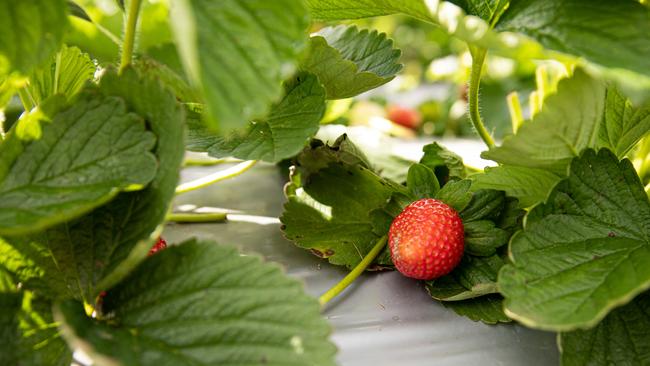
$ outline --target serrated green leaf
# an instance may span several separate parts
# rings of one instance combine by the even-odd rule
[[[373,218],[370,212],[387,204],[395,190],[371,171],[361,166],[354,166],[335,163],[310,175],[300,189],[295,189],[296,193],[288,196],[288,201],[285,205],[281,219],[285,236],[299,246],[310,250],[321,257],[326,258],[333,264],[344,265],[351,268],[358,264],[371,249],[379,238],[373,231]]]
[[[209,155],[217,157],[231,156],[242,159],[251,160],[262,160],[270,162],[277,162],[295,155],[303,148],[309,138],[316,133],[325,110],[325,91],[315,76],[307,73],[302,73],[284,83],[285,93],[281,101],[274,105],[267,117],[250,123],[245,131],[234,131],[225,137],[219,136],[205,127],[200,119],[194,118],[188,120],[188,126],[189,132],[187,146],[189,150],[198,151],[207,151]]]
[[[455,4],[464,9],[469,14],[478,16],[490,24],[495,24],[498,19],[510,4],[510,0],[450,0],[450,2]]]
[[[263,0],[244,1],[238,0],[215,1],[203,0],[184,0],[175,2],[175,9],[171,12],[172,24],[178,48],[187,74],[194,83],[202,88],[207,109],[207,121],[225,131],[240,127],[246,122],[264,116],[272,103],[280,99],[282,91],[281,82],[291,75],[295,69],[298,56],[306,44],[308,23],[307,10],[302,2],[290,0],[267,1]]]
[[[53,298],[73,298],[93,303],[98,293],[116,283],[143,259],[158,235],[174,193],[178,180],[178,173],[183,155],[183,122],[182,109],[173,96],[155,79],[140,76],[135,69],[126,68],[120,76],[110,70],[103,78],[97,92],[112,98],[116,96],[125,98],[127,108],[144,116],[151,131],[157,135],[159,143],[154,151],[160,165],[154,180],[145,189],[135,192],[121,193],[109,203],[96,209],[84,217],[51,228],[43,232],[11,240],[11,245],[0,246],[1,260],[8,268],[17,273],[24,286],[44,293]]]
[[[467,317],[474,321],[480,321],[487,324],[494,324],[511,322],[511,319],[504,313],[502,308],[503,298],[497,294],[489,295],[461,301],[446,301],[441,303],[446,307],[450,308],[459,315]]]
[[[473,221],[464,223],[465,237],[465,251],[470,254],[478,256],[489,256],[495,254],[497,249],[498,248],[508,243],[510,236],[508,232],[495,226],[494,222],[487,220],[481,220],[479,221]]]
[[[549,0],[545,1],[529,0],[513,0],[496,25],[496,30],[522,33],[538,41],[549,49],[582,57],[597,64],[613,68],[625,68],[650,76],[650,10],[637,1],[629,0],[610,1],[606,0]]]
[[[557,93],[550,96],[545,100],[542,110],[530,121],[522,125],[515,136],[506,137],[501,145],[481,154],[482,157],[496,161],[502,164],[544,169],[560,176],[565,176],[567,167],[572,158],[579,155],[583,149],[596,146],[598,135],[598,130],[605,108],[605,84],[590,77],[578,68],[572,77],[560,81],[557,88]]]
[[[434,197],[439,190],[440,186],[436,177],[432,170],[425,165],[416,163],[411,166],[408,171],[407,182],[407,187],[412,195],[415,199],[430,198]]]
[[[58,325],[54,322],[49,301],[37,298],[31,293],[25,291],[13,293],[0,293],[0,364],[5,365],[36,366],[46,365],[57,366],[69,366],[72,361],[72,353],[63,340],[59,336]]]
[[[89,22],[92,22],[92,20],[85,10],[79,5],[73,1],[71,0],[67,0],[68,10],[70,15],[85,20]]]
[[[459,301],[494,293],[498,293],[497,286],[497,277],[499,269],[506,263],[497,255],[486,257],[478,257],[470,255],[465,255],[460,263],[450,274],[434,280],[425,282],[426,288],[432,298],[442,301]]]
[[[471,183],[469,180],[459,180],[455,181],[451,181],[444,185],[437,193],[435,197],[453,208],[458,212],[461,212],[470,202],[472,198],[472,194],[469,190]]]
[[[551,172],[541,169],[507,165],[495,167],[486,167],[484,174],[477,174],[470,176],[472,183],[472,190],[485,189],[501,190],[506,192],[507,195],[518,199],[522,207],[529,207],[545,200],[548,195],[555,184],[561,180],[561,177]]]
[[[15,71],[23,75],[29,75],[33,68],[45,62],[58,50],[68,25],[67,16],[67,8],[65,0],[34,0],[16,1],[2,0],[0,4],[0,12],[1,16],[0,25],[0,77]]]
[[[141,188],[152,180],[157,168],[156,158],[149,152],[156,143],[155,135],[145,130],[144,120],[138,115],[130,112],[121,98],[102,96],[90,91],[81,95],[71,106],[63,107],[56,99],[31,114],[39,113],[39,121],[24,121],[33,124],[41,135],[37,140],[24,140],[19,136],[22,120],[7,136],[0,148],[0,154],[3,158],[0,162],[0,233],[6,235],[22,234],[43,229],[79,216],[103,204],[117,195],[121,191]]]
[[[301,62],[300,67],[316,75],[324,86],[327,92],[327,99],[341,99],[354,96],[375,88],[388,82],[401,70],[402,65],[397,63],[401,52],[393,47],[393,41],[386,38],[386,34],[375,31],[359,30],[354,26],[341,25],[334,28],[330,27],[323,29],[311,37],[309,49],[307,55]]]
[[[159,164],[156,176],[145,189],[137,192],[122,193],[107,205],[99,209],[79,223],[80,229],[85,230],[96,222],[105,222],[108,234],[92,246],[97,250],[96,257],[104,258],[94,271],[96,282],[95,291],[100,291],[115,284],[143,259],[151,246],[156,240],[172,201],[179,178],[179,172],[184,154],[184,143],[183,139],[184,121],[183,111],[172,94],[163,88],[159,81],[146,75],[139,74],[135,69],[127,68],[118,75],[114,70],[105,74],[100,83],[99,91],[108,96],[112,95],[124,98],[128,107],[145,118],[151,131],[157,136],[158,143],[154,151]]]
[[[632,164],[627,160],[619,161],[611,151],[602,148],[597,154],[592,150],[587,150],[572,162],[569,176],[555,187],[545,204],[537,206],[527,215],[525,229],[511,239],[510,254],[513,264],[504,267],[499,276],[499,289],[506,298],[505,305],[506,313],[511,317],[529,326],[542,329],[566,331],[594,326],[615,307],[626,303],[650,286],[650,267],[646,266],[650,259],[650,204]]]
[[[336,139],[334,143],[330,146],[317,139],[313,139],[307,148],[305,148],[297,158],[297,166],[301,174],[306,177],[313,173],[317,172],[332,163],[340,163],[351,166],[360,166],[372,170],[372,167],[366,155],[350,140],[345,133]]]
[[[473,192],[471,202],[459,213],[464,223],[473,221],[490,219],[493,220],[499,217],[506,201],[506,198],[503,191],[501,191],[486,189]]]
[[[650,130],[650,108],[634,108],[629,100],[613,88],[609,88],[607,92],[606,108],[605,117],[600,127],[599,140],[599,146],[608,148],[615,152],[619,157],[623,157],[643,136],[647,135]]]
[[[420,163],[425,165],[434,171],[437,177],[440,182],[446,182],[451,178],[466,178],[466,170],[461,157],[440,145],[436,142],[424,146],[422,150],[424,154],[420,160]]]
[[[111,316],[106,323],[86,317],[81,304],[74,302],[61,303],[55,311],[56,319],[63,323],[64,335],[72,345],[82,345],[86,352],[102,364],[129,365],[214,365],[219,364],[334,365],[335,347],[327,340],[330,330],[325,320],[321,317],[318,302],[305,294],[301,284],[283,274],[277,266],[262,263],[256,257],[239,255],[233,248],[221,246],[213,242],[199,242],[192,240],[177,246],[172,246],[146,260],[122,283],[108,291],[103,304],[103,312]]]
[[[81,90],[85,82],[92,79],[96,70],[96,66],[87,54],[83,53],[77,47],[68,47],[64,45],[51,59],[49,63],[35,70],[30,77],[28,89],[34,103],[38,105],[47,98],[56,94],[63,94],[69,99],[74,95]]]
[[[178,100],[185,103],[197,103],[201,101],[201,97],[199,91],[195,88],[189,85],[187,81],[173,69],[162,63],[152,58],[144,57],[134,62],[134,67],[139,70],[140,73],[151,75],[153,77],[157,77],[162,83],[162,84],[173,92]]]
[[[587,330],[582,330],[559,334],[558,345],[561,352],[561,365],[566,366],[595,365],[646,365],[650,364],[650,316],[650,293],[646,292],[640,295],[630,303],[613,311],[594,328]]]
[[[363,18],[394,14],[404,14],[435,25],[451,35],[472,44],[495,51],[499,54],[515,58],[523,54],[530,58],[547,58],[555,55],[546,52],[540,44],[525,37],[512,33],[500,34],[490,28],[490,24],[476,16],[468,15],[459,7],[447,1],[403,0],[306,0],[314,20],[332,21]]]

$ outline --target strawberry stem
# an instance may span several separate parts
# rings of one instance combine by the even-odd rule
[[[242,162],[242,160],[230,158],[212,159],[194,159],[188,158],[184,160],[183,165],[184,167],[189,166],[209,166],[222,164],[233,163],[237,163]]]
[[[176,189],[176,194],[179,194],[202,188],[211,184],[237,176],[245,172],[258,162],[255,160],[249,160],[238,164],[230,168],[222,170],[201,178],[179,185]]]
[[[182,223],[193,223],[216,222],[225,222],[227,218],[227,213],[169,213],[166,218],[167,221]]]
[[[483,48],[470,46],[470,51],[472,58],[472,62],[469,85],[469,92],[468,96],[469,102],[469,113],[470,119],[479,135],[490,149],[494,147],[495,143],[490,134],[487,130],[481,117],[479,109],[479,86],[484,63],[487,51]]]
[[[120,66],[120,71],[121,71],[130,64],[132,60],[135,41],[135,37],[137,22],[141,4],[141,0],[131,0],[129,6],[125,28],[123,45]]]
[[[360,275],[364,272],[386,245],[387,237],[385,235],[379,239],[375,245],[356,267],[337,284],[322,295],[318,300],[322,307],[335,297],[351,284]]]

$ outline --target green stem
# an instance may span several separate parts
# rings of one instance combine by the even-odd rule
[[[222,170],[196,180],[181,184],[176,189],[176,194],[179,194],[202,188],[211,184],[237,176],[243,173],[255,165],[257,161],[253,160],[249,160],[238,164],[230,168]]]
[[[167,221],[182,223],[195,223],[218,222],[225,222],[227,218],[227,213],[169,213],[166,218]]]
[[[121,39],[106,28],[97,22],[93,22],[97,29],[118,46],[120,46],[121,47],[123,43]]]
[[[469,93],[468,97],[469,101],[469,116],[478,134],[486,144],[488,148],[493,148],[495,145],[494,141],[485,127],[484,123],[480,115],[479,106],[479,90],[481,75],[487,51],[482,48],[470,46],[470,52],[472,56],[472,64],[469,85]]]
[[[210,166],[229,163],[238,163],[242,161],[239,159],[226,158],[220,159],[209,159],[211,160],[203,159],[188,159],[183,162],[183,166]]]
[[[322,306],[326,304],[340,293],[346,288],[360,275],[364,272],[386,245],[387,237],[383,235],[371,250],[354,269],[333,287],[326,292],[319,298],[319,302]]]
[[[511,119],[512,129],[513,133],[516,133],[518,129],[523,123],[524,119],[520,102],[519,97],[517,92],[513,92],[507,95],[507,101],[509,112]]]
[[[31,111],[36,105],[36,103],[31,94],[26,86],[19,89],[18,90],[19,97],[23,106],[24,110],[27,112]]]
[[[124,70],[131,62],[133,54],[135,40],[135,36],[138,16],[139,13],[141,0],[130,0],[124,36],[120,67],[120,71]]]

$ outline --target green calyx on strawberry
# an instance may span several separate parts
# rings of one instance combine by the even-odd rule
[[[398,271],[408,277],[423,280],[431,280],[445,275],[451,272],[461,261],[464,249],[464,228],[463,223],[458,213],[448,205],[436,199],[426,198],[414,202],[407,206],[393,221],[389,229],[388,242],[392,260]]]

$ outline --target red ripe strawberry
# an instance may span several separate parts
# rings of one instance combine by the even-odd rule
[[[435,199],[425,198],[409,204],[393,221],[389,231],[389,244],[392,260],[397,269],[407,277],[424,280],[429,280],[440,277],[449,273],[458,265],[462,257],[464,248],[464,229],[462,221],[457,212],[445,203]]]
[[[167,244],[165,240],[161,237],[159,237],[158,241],[154,244],[148,253],[148,256],[150,256],[161,250],[165,249],[167,246]]]
[[[161,250],[166,249],[167,245],[166,241],[161,237],[160,236],[156,243],[152,246],[148,253],[148,256],[150,256]],[[99,295],[100,301],[107,295],[107,291],[102,291]]]
[[[421,124],[422,118],[418,111],[412,109],[397,105],[392,105],[387,107],[387,118],[397,124],[401,125],[408,128],[415,129]]]

